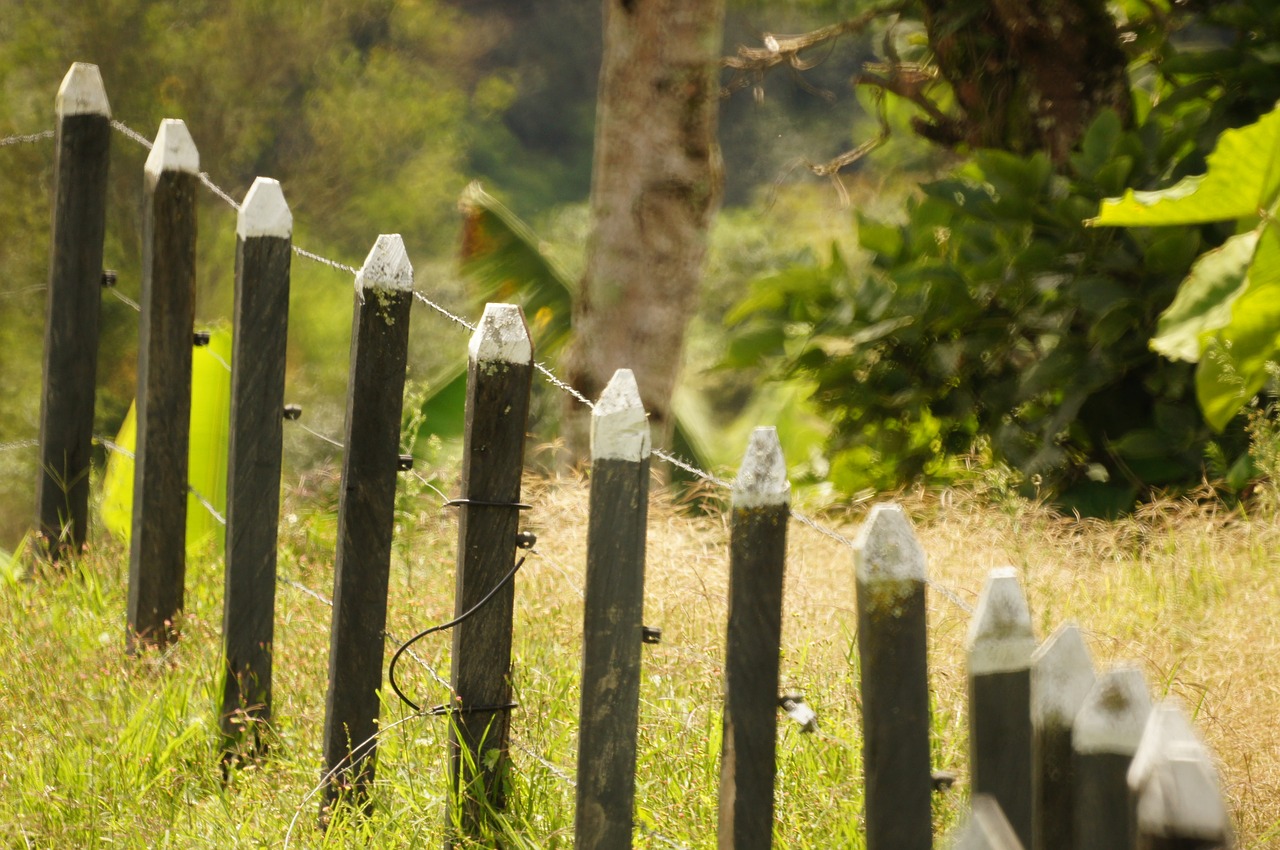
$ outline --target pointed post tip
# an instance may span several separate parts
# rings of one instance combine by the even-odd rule
[[[924,582],[926,575],[926,562],[924,552],[910,521],[900,505],[892,502],[873,506],[855,541],[855,569],[858,580],[864,582]]]
[[[76,62],[70,67],[59,88],[55,102],[55,111],[59,118],[75,115],[99,115],[109,118],[111,114],[108,100],[99,68],[96,64]]]
[[[269,237],[290,238],[292,233],[292,216],[279,182],[271,178],[257,177],[245,197],[238,215],[237,234],[241,239],[257,237]]]
[[[185,122],[179,119],[166,119],[162,121],[144,168],[145,174],[153,186],[163,172],[180,172],[194,174],[199,174],[199,154]]]
[[[1015,569],[1010,566],[992,569],[982,592],[968,632],[969,662],[971,674],[978,675],[1021,671],[1029,668],[1031,656],[1036,646],[1029,607]]]
[[[1167,698],[1152,709],[1127,775],[1127,783],[1136,801],[1138,829],[1144,834],[1228,844],[1231,834],[1231,820],[1223,800],[1216,766],[1209,751],[1197,734],[1177,698]]]
[[[1078,754],[1107,753],[1132,756],[1137,750],[1152,709],[1152,704],[1146,680],[1140,669],[1133,665],[1121,665],[1106,671],[1099,677],[1080,708],[1073,725],[1073,746]]]
[[[592,412],[591,449],[593,460],[620,460],[638,462],[649,456],[651,445],[650,428],[634,375],[630,369],[618,369],[609,382]]]
[[[413,270],[402,237],[398,234],[381,234],[377,239],[355,277],[355,285],[358,295],[370,290],[395,291],[411,291],[413,287]]]
[[[1070,727],[1079,709],[1094,686],[1096,675],[1092,659],[1077,623],[1067,621],[1061,624],[1031,656],[1032,670],[1032,723]]]
[[[522,310],[518,305],[490,303],[486,305],[482,318],[470,340],[469,355],[472,360],[478,363],[532,364],[532,342]]]
[[[733,483],[731,498],[733,508],[757,508],[790,505],[790,485],[777,431],[775,427],[758,427],[752,432],[741,467]]]

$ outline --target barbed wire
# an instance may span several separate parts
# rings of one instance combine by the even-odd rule
[[[47,288],[46,284],[37,284],[26,286],[0,292],[0,298],[18,297],[24,295],[38,292],[42,292]]]
[[[0,453],[4,453],[15,450],[35,447],[39,447],[39,439],[22,439],[6,443],[0,444]]]
[[[206,509],[216,522],[225,527],[226,519],[214,504],[198,490],[188,482],[187,487],[188,492]],[[92,438],[94,442],[111,452],[136,461],[136,456],[134,452],[105,437],[96,436]]]
[[[0,147],[5,147],[13,145],[34,143],[52,138],[56,135],[54,130],[45,130],[31,134],[20,134],[8,136],[0,139]]]
[[[110,126],[114,129],[142,146],[149,151],[152,149],[153,145],[152,141],[117,119],[111,119]]]
[[[667,451],[654,450],[653,455],[674,467],[721,488],[730,488],[733,484]],[[535,362],[534,367],[549,384],[590,409],[594,409],[594,403],[543,363]],[[845,536],[801,512],[791,509],[790,515],[804,525],[854,551],[857,545]],[[477,326],[438,303],[419,290],[413,290],[413,297],[450,321],[474,333]],[[349,274],[358,274],[358,268],[293,245],[293,251],[299,256]],[[960,609],[972,616],[973,608],[948,587],[926,578],[927,584]],[[121,121],[112,119],[111,127],[150,151],[153,145],[151,141]],[[199,176],[202,183],[218,197],[234,209],[239,210],[239,204],[204,171]],[[0,141],[0,145],[39,141],[53,136],[55,131],[47,130],[34,134],[8,137]],[[192,494],[224,525],[226,521],[206,498],[193,489]],[[344,445],[299,423],[300,428],[340,449],[345,449]],[[141,306],[112,287],[113,295],[139,311]],[[228,371],[231,366],[218,357]]]
[[[110,287],[108,290],[113,296],[130,307],[137,312],[141,312],[141,305],[136,301],[120,292],[116,287]]]

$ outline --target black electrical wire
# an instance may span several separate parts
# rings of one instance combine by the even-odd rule
[[[512,580],[527,558],[527,554],[519,558],[510,572],[489,591],[486,595],[467,611],[450,621],[424,630],[405,641],[397,650],[390,661],[388,674],[391,687],[400,699],[415,712],[423,712],[422,708],[405,695],[396,682],[395,669],[398,659],[417,641],[431,634],[453,628],[468,619],[487,603],[505,586]],[[432,709],[429,713],[436,714],[445,712]]]

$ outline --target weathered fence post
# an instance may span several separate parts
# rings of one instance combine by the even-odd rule
[[[252,723],[271,719],[273,631],[282,445],[283,405],[290,277],[292,217],[278,181],[259,177],[246,195],[238,217],[229,443],[223,619],[224,681],[220,728],[229,746],[250,731],[259,750],[262,744]]]
[[[1144,675],[1135,667],[1120,667],[1105,672],[1099,677],[1076,716],[1072,735],[1075,754],[1075,846],[1081,850],[1129,850],[1132,832],[1127,779],[1127,774],[1151,710],[1151,701]]]
[[[858,621],[858,640],[861,675],[867,850],[914,850],[932,847],[932,794],[924,553],[903,511],[898,505],[876,505],[870,512],[859,535],[855,548]]]
[[[519,306],[489,303],[470,342],[461,488],[455,607],[457,616],[471,610],[512,572],[518,533],[522,467],[533,370],[532,341]],[[515,584],[509,582],[453,631],[451,674],[454,700],[450,732],[450,818],[454,828],[468,835],[480,831],[486,805],[501,809],[510,709],[510,673]]]
[[[324,738],[326,793],[322,806],[330,806],[344,788],[352,789],[354,801],[361,803],[374,776],[390,563],[412,290],[413,271],[400,235],[379,235],[355,280],[356,288],[335,563],[335,577]]]
[[[1023,850],[1024,845],[1020,841],[997,801],[991,795],[979,794],[973,798],[969,818],[956,839],[950,846],[950,850]]]
[[[983,590],[968,635],[968,672],[971,779],[973,794],[992,794],[1025,848],[1031,841],[1031,756],[1030,671],[1031,656],[1036,647],[1028,605],[1013,568],[993,569]]]
[[[775,428],[757,428],[753,433],[731,492],[730,586],[725,667],[725,697],[720,784],[718,846],[723,850],[772,847],[782,599],[790,489],[779,439]]]
[[[1208,749],[1199,738],[1176,700],[1167,699],[1155,707],[1149,717],[1140,742],[1129,769],[1127,780],[1134,814],[1136,850],[1227,850],[1235,844],[1228,813],[1222,798],[1216,767]]]
[[[1033,824],[1032,850],[1070,850],[1074,849],[1074,760],[1072,734],[1074,719],[1096,681],[1093,663],[1078,626],[1073,623],[1063,623],[1033,654],[1031,660],[1031,689]]]
[[[632,837],[641,652],[646,529],[649,479],[650,430],[634,376],[630,370],[617,370],[593,409],[591,438],[592,466],[584,611],[583,654],[575,822],[575,847],[620,850],[631,847]]]
[[[56,558],[65,550],[79,552],[87,539],[90,466],[95,398],[107,181],[110,144],[110,107],[97,65],[75,62],[64,78],[56,98],[57,131],[50,269],[48,282],[40,424],[41,468],[36,481],[39,531],[50,555]]]
[[[192,355],[195,305],[196,219],[196,194],[199,154],[183,121],[163,120],[145,167],[142,288],[137,378],[135,475],[133,488],[127,642],[132,651],[138,642],[163,646],[176,637],[175,618],[183,607],[184,593]]]

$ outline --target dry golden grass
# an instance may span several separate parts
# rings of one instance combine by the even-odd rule
[[[931,686],[935,699],[935,763],[965,773],[965,638],[971,609],[991,567],[1013,566],[1019,569],[1041,639],[1066,619],[1080,624],[1099,669],[1122,660],[1139,663],[1155,697],[1178,696],[1221,763],[1224,792],[1234,815],[1241,847],[1266,847],[1280,835],[1280,612],[1280,527],[1273,512],[1251,517],[1210,500],[1158,502],[1121,521],[1076,520],[1024,501],[993,503],[979,494],[911,494],[901,500],[927,553],[931,583]],[[645,621],[664,630],[663,645],[645,650],[646,699],[655,676],[703,674],[709,698],[718,694],[727,593],[727,520],[720,512],[693,518],[658,495],[650,513]],[[801,691],[818,710],[828,732],[856,737],[857,701],[853,557],[847,545],[795,521],[790,525],[784,627],[783,690]],[[579,623],[581,596],[563,588],[581,589],[586,534],[585,487],[577,480],[535,481],[531,521],[539,528],[541,559],[529,561],[520,593],[530,600],[556,598],[573,607],[567,622]],[[864,509],[825,516],[822,523],[852,541]],[[544,601],[527,614],[540,619],[549,615]],[[702,728],[707,719],[694,716],[686,723],[691,730]],[[785,781],[780,817],[786,818]]]
[[[50,573],[0,585],[0,732],[12,745],[0,752],[0,846],[89,846],[162,833],[171,847],[205,847],[233,832],[245,846],[291,847],[410,846],[439,843],[444,811],[444,723],[414,715],[386,692],[373,818],[321,836],[314,829],[331,611],[321,597],[331,592],[336,475],[330,469],[295,488],[285,508],[277,599],[274,734],[272,756],[221,785],[216,736],[222,576],[219,563],[191,563],[182,641],[163,657],[127,658],[122,649],[127,558],[118,545],[104,540],[71,578]],[[1154,696],[1179,695],[1217,756],[1243,850],[1269,848],[1280,833],[1280,687],[1280,592],[1272,578],[1280,565],[1280,530],[1274,512],[1245,518],[1211,502],[1158,504],[1115,524],[1073,521],[1017,500],[954,493],[903,497],[929,559],[935,766],[958,771],[961,784],[934,808],[939,833],[951,826],[966,798],[965,639],[969,614],[990,567],[1019,567],[1041,637],[1069,617],[1083,626],[1098,665],[1134,659],[1145,669]],[[662,644],[644,647],[637,799],[638,847],[715,846],[729,530],[723,511],[694,515],[659,492],[650,503],[645,623],[663,629]],[[784,692],[801,692],[818,713],[821,733],[805,736],[793,722],[780,723],[776,844],[793,848],[861,847],[862,779],[852,540],[867,504],[822,519],[843,541],[794,521],[790,526],[781,674]],[[519,708],[513,716],[511,821],[523,839],[511,847],[566,848],[572,831],[580,658],[588,489],[583,479],[528,479],[524,523],[540,540],[517,580],[513,681]],[[388,628],[393,641],[453,615],[455,519],[430,492],[415,493],[406,479],[393,554]],[[399,668],[401,686],[425,705],[443,701],[448,691],[414,662]],[[439,634],[415,646],[418,656],[447,676],[450,638]]]

